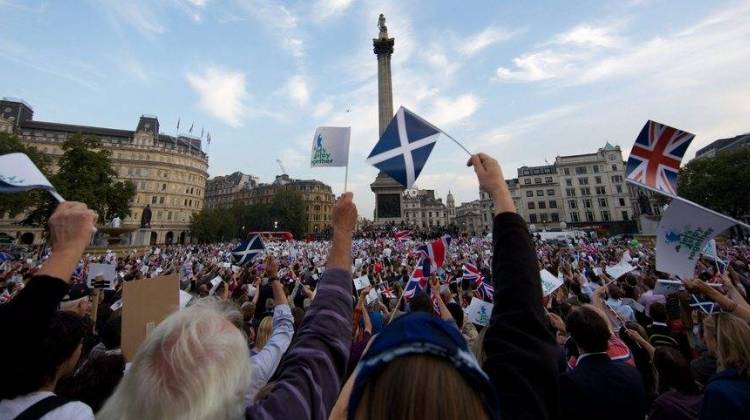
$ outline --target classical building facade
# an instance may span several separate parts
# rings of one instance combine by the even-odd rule
[[[219,176],[209,179],[206,186],[205,207],[210,209],[217,208],[230,208],[234,201],[235,196],[241,191],[247,189],[251,189],[257,186],[258,182],[258,178],[238,171],[229,175],[223,176]]]
[[[483,216],[484,213],[481,200],[474,200],[470,202],[464,202],[456,208],[456,215],[454,221],[456,227],[460,233],[465,233],[471,235],[478,235],[486,231]]]
[[[201,139],[188,136],[172,136],[160,133],[157,116],[141,115],[135,130],[126,130],[40,121],[33,119],[33,108],[20,100],[3,99],[0,103],[0,128],[15,135],[24,143],[34,147],[51,157],[53,161],[53,170],[57,170],[56,162],[63,155],[62,144],[71,135],[78,134],[97,137],[105,149],[111,151],[111,160],[118,180],[132,182],[136,189],[136,193],[131,203],[131,214],[122,221],[123,228],[138,229],[144,208],[149,205],[152,213],[151,226],[144,231],[134,232],[146,236],[143,240],[154,244],[182,242],[190,241],[189,228],[191,217],[203,208],[208,166],[208,157],[201,149]],[[41,229],[28,229],[17,224],[22,216],[10,220],[6,215],[0,215],[0,231],[27,243],[42,241]]]
[[[245,205],[256,204],[270,204],[276,192],[284,189],[298,191],[302,196],[305,204],[307,233],[312,234],[321,233],[331,226],[332,210],[335,199],[331,187],[318,180],[302,180],[290,178],[287,174],[277,176],[271,184],[261,183],[252,188],[245,188],[234,194],[233,202],[238,202]],[[279,226],[279,230],[284,230],[283,226]]]
[[[401,203],[404,222],[408,225],[425,228],[432,227],[442,227],[447,225],[449,214],[448,209],[441,198],[435,198],[435,190],[420,190],[415,188],[407,190],[402,193]]]

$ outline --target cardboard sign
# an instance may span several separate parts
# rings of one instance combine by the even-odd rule
[[[87,288],[95,288],[94,281],[97,275],[101,274],[105,282],[104,287],[99,287],[102,285],[95,285],[99,288],[114,290],[114,283],[116,276],[116,266],[112,264],[91,263],[88,267],[87,282]]]
[[[170,314],[179,307],[179,280],[177,273],[152,279],[128,282],[123,285],[122,299],[123,303],[122,312],[122,352],[127,361],[132,361],[140,345],[145,339],[148,333]]]
[[[634,267],[628,263],[624,262],[620,262],[620,263],[614,266],[607,267],[606,271],[609,276],[616,280],[623,275],[627,273],[636,269],[636,267]]]
[[[353,279],[357,292],[358,291],[362,289],[371,285],[371,284],[367,275],[366,275]]]
[[[182,290],[179,290],[179,305],[180,309],[187,307],[187,306],[193,298],[193,296],[189,293]]]
[[[490,319],[494,305],[494,304],[484,301],[478,298],[474,297],[471,301],[469,306],[466,308],[465,312],[470,322],[481,326],[485,326],[489,325]]]
[[[540,275],[541,283],[543,291],[543,296],[548,296],[564,284],[564,280],[555,276],[547,270],[541,270]]]
[[[672,280],[658,279],[653,292],[653,294],[658,295],[667,295],[678,292],[682,287],[682,282],[677,280]]]
[[[378,293],[376,289],[372,287],[366,297],[366,304],[369,305],[378,299]]]

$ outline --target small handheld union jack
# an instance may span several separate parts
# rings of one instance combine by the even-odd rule
[[[695,135],[678,129],[649,120],[642,129],[636,140],[626,165],[626,179],[630,182],[644,186],[672,196],[677,196],[677,179],[682,158]]]

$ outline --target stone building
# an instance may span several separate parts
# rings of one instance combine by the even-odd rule
[[[449,189],[446,200],[446,209],[447,215],[446,220],[448,225],[453,224],[456,216],[456,211],[455,200],[453,195]]]
[[[541,230],[561,227],[559,223],[564,220],[558,173],[555,165],[532,166],[524,166],[518,169],[517,188],[517,195],[518,201],[516,205],[518,213],[531,225],[532,230],[537,229]]]
[[[190,240],[189,231],[191,216],[203,209],[209,157],[201,150],[201,139],[190,136],[172,136],[160,133],[157,116],[141,115],[135,130],[127,130],[78,125],[34,120],[32,107],[20,100],[3,99],[0,103],[0,128],[15,135],[24,143],[34,147],[51,157],[53,161],[53,171],[57,170],[56,161],[63,155],[62,144],[70,135],[79,134],[97,137],[105,149],[111,151],[111,161],[118,180],[132,182],[136,189],[136,193],[131,203],[131,214],[122,221],[122,227],[132,229],[131,235],[135,235],[144,209],[148,204],[152,210],[151,227],[141,232],[143,242],[158,243],[186,242]],[[16,224],[23,216],[11,219],[4,214],[0,216],[0,231],[25,243],[38,243],[42,241],[42,228],[29,229]]]
[[[484,211],[481,200],[475,200],[470,202],[464,202],[456,208],[456,215],[454,223],[459,232],[471,235],[478,235],[489,231],[486,231],[483,217]]]
[[[405,224],[423,228],[434,227],[442,227],[448,225],[448,210],[441,198],[435,198],[435,190],[421,190],[415,188],[403,191],[401,201],[403,218]]]
[[[236,194],[245,189],[251,189],[257,186],[258,182],[258,178],[238,171],[229,175],[223,176],[219,176],[209,179],[206,186],[205,207],[210,209],[217,208],[231,208]]]
[[[233,202],[238,202],[245,205],[256,204],[270,204],[276,192],[283,189],[294,190],[300,193],[303,197],[307,217],[306,226],[307,233],[312,234],[321,233],[331,226],[332,210],[335,199],[331,187],[318,180],[306,180],[292,179],[287,174],[277,175],[271,184],[262,183],[252,188],[245,188],[234,194]],[[279,226],[279,230],[284,230],[284,226]]]

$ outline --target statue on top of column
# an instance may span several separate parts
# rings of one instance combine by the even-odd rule
[[[379,16],[378,23],[379,33],[379,37],[383,39],[388,38],[386,22],[386,19],[382,13]]]

